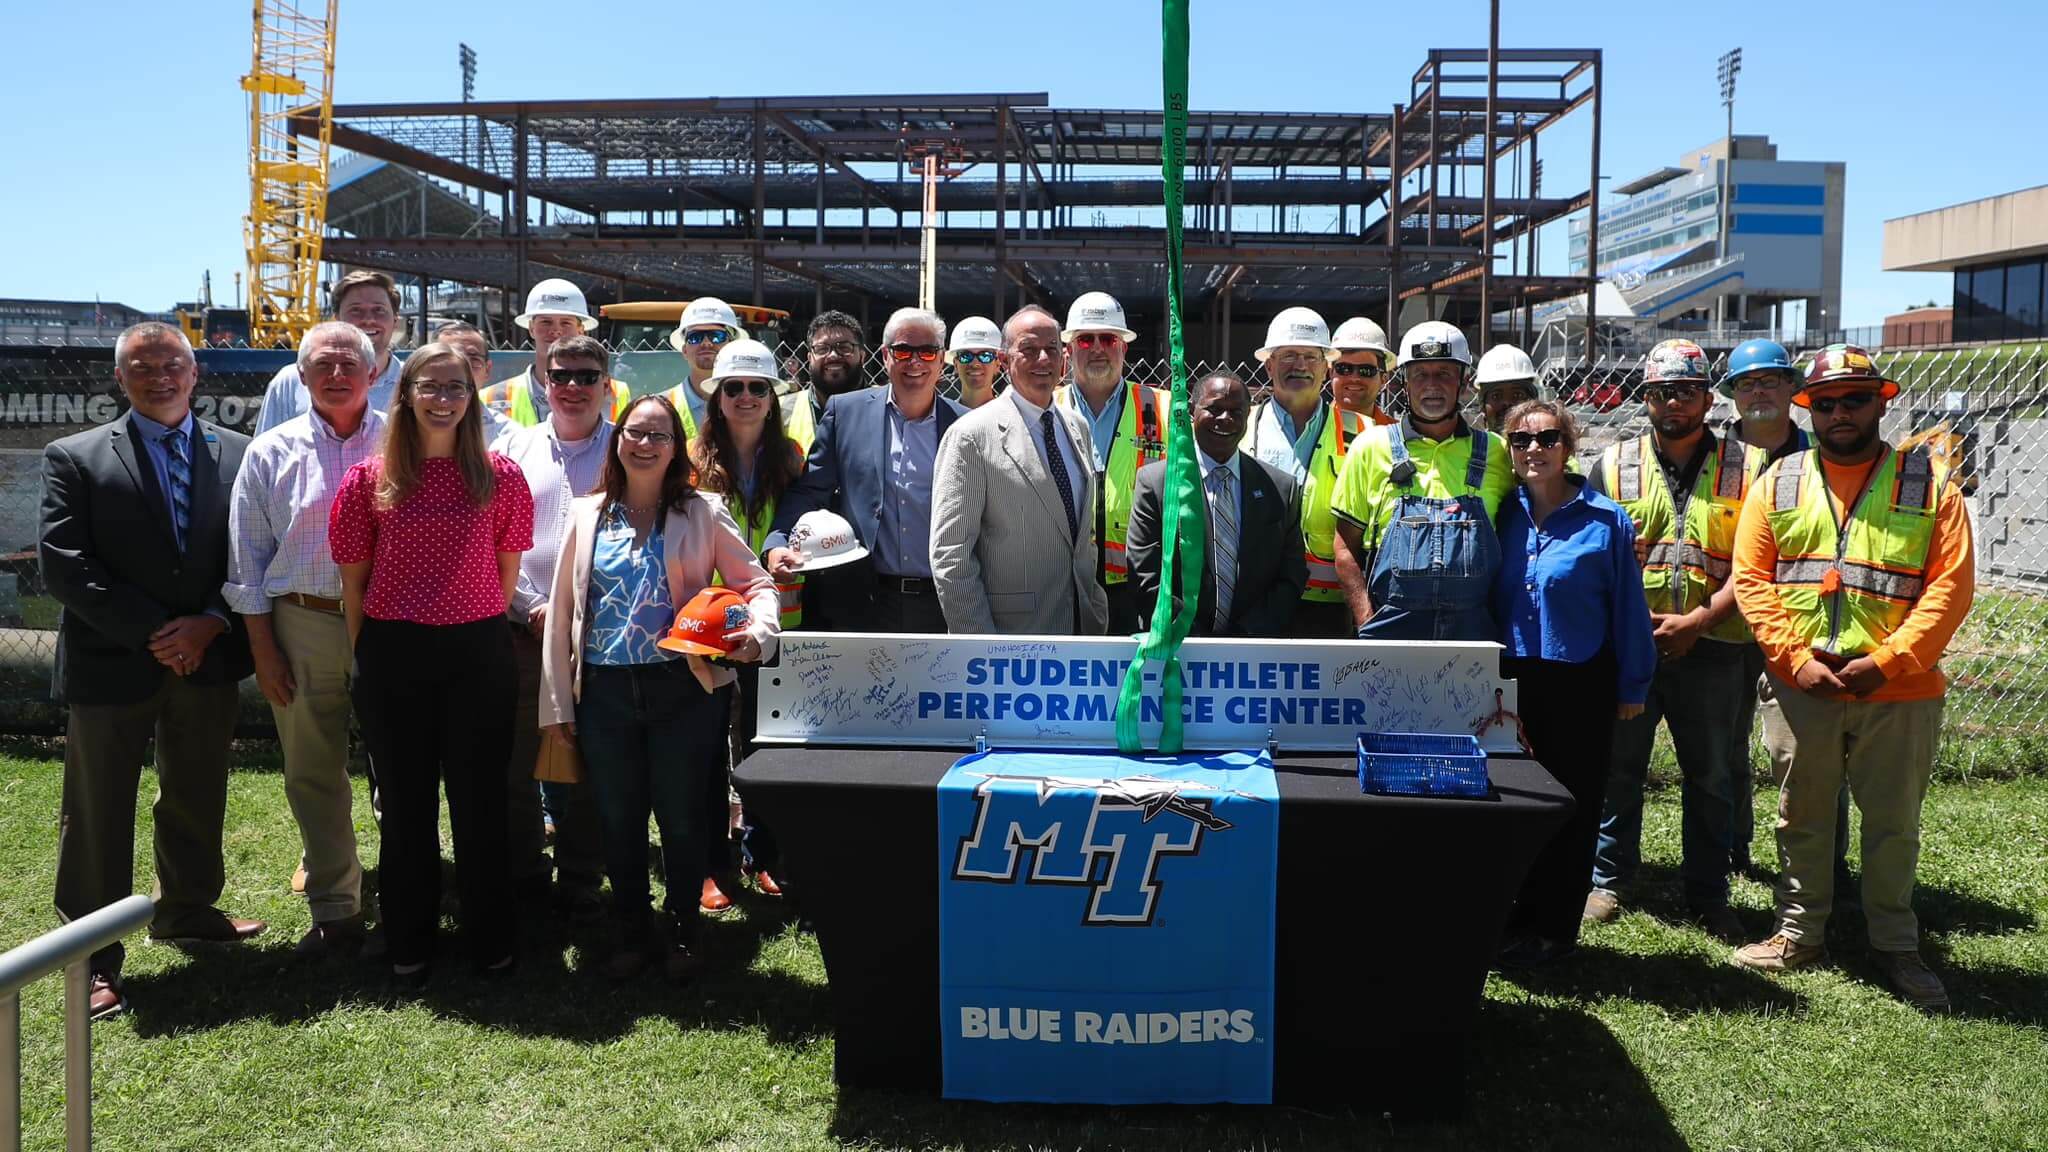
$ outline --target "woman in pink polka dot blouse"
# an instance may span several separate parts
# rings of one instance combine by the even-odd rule
[[[476,969],[493,974],[509,971],[514,961],[513,917],[507,877],[507,813],[503,774],[512,739],[515,672],[505,613],[522,553],[532,546],[533,502],[516,464],[486,449],[481,411],[467,359],[448,344],[431,343],[407,358],[392,405],[384,452],[349,469],[330,512],[330,549],[342,573],[344,607],[357,661],[352,693],[377,770],[383,810],[380,863],[382,926],[395,976],[406,983],[424,982],[432,960],[440,905],[439,792],[445,784],[454,838],[465,952]]]

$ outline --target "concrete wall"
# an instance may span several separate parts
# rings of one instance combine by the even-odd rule
[[[1888,271],[1947,271],[1964,264],[1978,263],[2048,251],[2048,185],[1885,221],[1881,266]]]

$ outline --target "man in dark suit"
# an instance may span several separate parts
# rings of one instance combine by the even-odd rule
[[[934,465],[940,440],[965,409],[936,391],[944,370],[945,322],[929,310],[904,308],[892,315],[882,334],[888,386],[833,395],[824,411],[802,475],[780,499],[761,559],[778,581],[799,570],[801,556],[788,546],[787,534],[802,514],[822,507],[845,517],[870,556],[845,566],[832,595],[821,598],[827,619],[814,627],[806,601],[806,626],[815,629],[939,634],[947,629],[933,583],[928,547],[932,517]]]
[[[157,887],[152,939],[235,943],[262,932],[262,922],[230,917],[213,906],[225,886],[222,847],[228,751],[238,709],[238,682],[252,672],[248,643],[221,595],[227,567],[227,509],[248,438],[193,417],[190,401],[197,374],[192,350],[177,328],[149,322],[125,330],[116,344],[115,373],[132,411],[104,426],[52,442],[45,450],[39,555],[43,579],[62,607],[53,696],[69,705],[55,907],[68,922],[131,893],[136,792],[145,751],[153,737],[159,789],[153,808]],[[90,1010],[96,1019],[126,1008],[120,980],[123,946],[117,941],[91,956]]]
[[[1191,414],[1209,519],[1210,558],[1204,566],[1192,636],[1284,637],[1290,635],[1291,619],[1307,579],[1299,515],[1300,490],[1291,476],[1239,450],[1250,410],[1247,386],[1233,374],[1218,371],[1198,381],[1191,391]],[[1137,473],[1128,547],[1141,627],[1149,627],[1160,590],[1162,563],[1162,492],[1165,481],[1165,462],[1149,464]],[[1184,552],[1177,564],[1189,562]]]

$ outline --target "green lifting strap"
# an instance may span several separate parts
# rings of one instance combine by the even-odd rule
[[[1188,112],[1189,33],[1188,0],[1162,0],[1164,112],[1161,151],[1167,242],[1166,267],[1169,326],[1171,406],[1162,493],[1161,588],[1147,634],[1142,637],[1121,689],[1116,716],[1118,747],[1127,756],[1144,750],[1140,724],[1146,663],[1164,661],[1160,674],[1163,710],[1158,752],[1176,755],[1183,749],[1182,688],[1179,652],[1198,611],[1201,578],[1208,556],[1207,515],[1190,420],[1182,317],[1184,168]]]

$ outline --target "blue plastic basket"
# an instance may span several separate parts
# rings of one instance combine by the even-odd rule
[[[1486,754],[1473,736],[1423,733],[1362,732],[1357,743],[1361,791],[1379,794],[1487,796],[1489,789]]]

